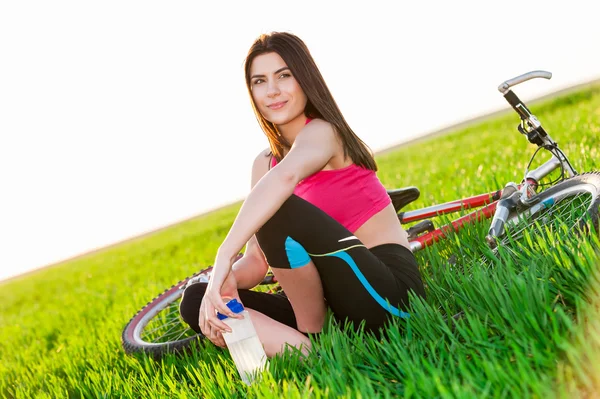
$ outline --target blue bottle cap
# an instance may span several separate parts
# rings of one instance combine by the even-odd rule
[[[230,310],[234,313],[241,313],[244,309],[243,305],[236,299],[235,298],[226,303],[226,304]],[[217,316],[219,320],[223,320],[224,319],[229,317],[221,313],[217,312]]]

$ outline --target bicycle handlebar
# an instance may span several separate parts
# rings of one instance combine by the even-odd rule
[[[540,78],[551,79],[552,73],[547,71],[539,70],[529,72],[508,80],[504,82],[498,86],[498,90],[503,94],[504,94],[512,87],[531,79],[536,78]]]

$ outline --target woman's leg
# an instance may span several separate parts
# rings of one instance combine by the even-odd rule
[[[368,330],[376,331],[392,316],[407,317],[408,291],[412,290],[424,297],[424,291],[414,256],[408,249],[396,244],[385,244],[392,247],[397,246],[394,250],[407,252],[395,258],[401,263],[387,265],[339,223],[315,206],[293,194],[257,233],[258,241],[274,273],[287,295],[294,309],[299,329],[318,326],[322,316],[321,307],[313,305],[322,299],[318,286],[322,287],[324,297],[338,319],[359,323],[364,320]],[[315,269],[320,279],[315,279]]]
[[[268,357],[272,357],[279,353],[284,352],[288,346],[294,347],[298,349],[306,356],[310,350],[311,346],[309,338],[297,330],[279,322],[269,317],[262,313],[252,309],[247,309],[260,340]]]
[[[267,355],[271,357],[285,350],[286,345],[294,346],[306,354],[310,348],[310,340],[296,329],[296,321],[292,307],[289,301],[284,295],[263,293],[249,290],[239,290],[240,299],[250,314],[251,319]],[[180,306],[180,313],[184,321],[197,333],[201,333],[198,323],[200,305],[208,283],[196,283],[185,289]]]
[[[323,289],[318,270],[311,260],[308,264],[301,268],[291,269],[271,268],[275,277],[284,290],[293,309],[298,330],[305,333],[317,333],[321,331],[325,321],[327,307],[325,302]]]
[[[296,322],[292,307],[285,295],[279,294],[271,294],[243,289],[238,290],[241,301],[245,308],[249,308],[262,313],[275,320],[294,329],[296,328]],[[185,289],[180,305],[180,314],[184,321],[197,333],[202,333],[198,324],[200,304],[207,288],[207,283],[195,283]]]

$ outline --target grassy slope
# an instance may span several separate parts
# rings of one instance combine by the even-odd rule
[[[600,389],[599,369],[592,368],[600,347],[597,305],[590,305],[593,298],[600,299],[598,292],[587,288],[594,277],[591,272],[600,262],[594,245],[584,242],[577,246],[566,244],[521,263],[486,269],[473,266],[480,249],[476,236],[480,228],[462,234],[460,246],[454,243],[418,254],[428,288],[428,303],[414,303],[420,317],[391,325],[388,338],[380,341],[362,335],[344,334],[333,325],[316,347],[321,359],[311,358],[303,365],[288,357],[274,360],[264,383],[247,389],[238,382],[230,356],[208,344],[185,358],[169,357],[158,363],[144,357],[126,357],[120,348],[120,333],[125,323],[149,299],[178,280],[210,263],[237,211],[239,204],[140,239],[38,272],[0,285],[0,394],[9,397],[236,397],[246,395],[264,397],[383,397],[396,395],[433,397],[472,396],[543,396],[553,392],[573,393]],[[419,142],[379,157],[380,177],[387,188],[418,185],[423,195],[410,209],[498,188],[506,181],[518,181],[533,149],[515,130],[516,116],[511,114],[431,140]],[[571,159],[578,170],[600,169],[600,86],[535,105],[533,110]],[[441,315],[468,309],[467,315],[452,330]],[[458,251],[464,255],[455,269],[447,266],[446,255]]]

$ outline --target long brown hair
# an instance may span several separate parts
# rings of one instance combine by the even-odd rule
[[[273,32],[259,36],[250,48],[244,64],[246,84],[255,114],[260,125],[269,140],[271,151],[277,160],[281,161],[285,149],[289,149],[291,145],[283,136],[279,134],[275,125],[264,118],[258,109],[252,96],[250,73],[251,64],[255,57],[263,54],[276,52],[284,61],[308,99],[304,112],[308,118],[320,118],[330,123],[341,138],[344,150],[344,157],[350,157],[355,164],[376,171],[377,167],[373,155],[368,147],[353,131],[345,120],[323,78],[305,43],[295,35],[285,32]]]

